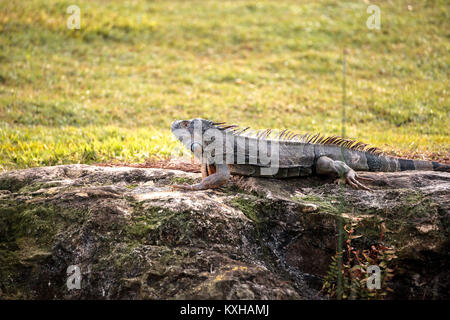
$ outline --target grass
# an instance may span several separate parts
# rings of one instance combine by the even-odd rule
[[[169,156],[177,145],[168,128],[174,119],[200,117],[263,128],[269,127],[334,134],[340,134],[341,115],[342,49],[347,47],[347,135],[365,141],[391,153],[429,159],[448,159],[450,151],[448,87],[450,36],[448,26],[450,7],[448,1],[373,1],[381,8],[381,30],[369,30],[366,26],[368,2],[360,1],[97,1],[75,1],[81,10],[81,30],[68,30],[66,9],[73,1],[38,0],[14,1],[0,0],[0,170],[67,163],[91,163],[112,161],[142,162],[153,156]]]

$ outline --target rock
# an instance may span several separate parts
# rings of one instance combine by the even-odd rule
[[[317,177],[283,180],[252,178],[235,179],[222,189],[193,192],[170,191],[170,184],[192,183],[200,180],[200,175],[173,170],[79,165],[68,165],[11,171],[0,174],[0,298],[55,299],[327,299],[322,285],[336,252],[339,215],[343,217],[344,224],[357,226],[352,245],[362,251],[380,242],[396,252],[389,264],[393,274],[386,297],[394,299],[425,298],[449,299],[450,174],[440,172],[413,172],[365,174],[375,179],[372,192],[351,189]],[[81,276],[80,289],[68,289],[68,266],[77,266]]]

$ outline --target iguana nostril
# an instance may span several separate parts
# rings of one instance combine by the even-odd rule
[[[177,121],[173,121],[171,125],[171,131],[174,131],[176,128],[179,121],[180,120],[175,120]]]

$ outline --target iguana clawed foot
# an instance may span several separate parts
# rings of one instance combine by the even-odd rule
[[[179,185],[172,185],[171,188],[172,190],[176,189],[183,190],[187,190],[194,191],[210,189],[215,189],[220,187],[230,180],[230,173],[227,165],[221,165],[216,165],[215,169],[216,169],[215,173],[208,175],[202,179],[199,183],[192,185],[185,184]]]
[[[171,185],[170,187],[171,191],[174,191],[175,189],[184,190],[194,190],[193,186],[195,185],[184,184],[182,185]]]
[[[370,191],[372,190],[357,180],[373,181],[373,179],[365,177],[359,176],[355,171],[342,161],[334,160],[325,156],[321,156],[318,160],[316,164],[316,171],[318,174],[329,175],[334,174],[342,177],[343,179],[338,179],[338,183],[342,183],[342,180],[347,184],[349,184],[352,188],[366,190]]]
[[[344,183],[349,185],[353,188],[358,190],[359,189],[370,191],[372,191],[372,189],[371,189],[360,182],[357,180],[373,181],[373,179],[371,178],[363,177],[359,175],[352,169],[351,169],[344,175],[344,179],[337,178],[336,182],[340,184],[344,181]]]

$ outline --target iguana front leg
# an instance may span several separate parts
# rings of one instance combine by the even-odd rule
[[[216,168],[215,165],[211,165],[204,163],[202,163],[201,168],[202,179],[206,178],[206,177],[215,173],[216,172]]]
[[[218,188],[225,184],[229,180],[230,176],[230,172],[228,166],[225,164],[215,165],[215,172],[211,174],[213,170],[213,166],[209,165],[204,165],[205,167],[202,166],[202,177],[204,177],[201,182],[193,185],[184,184],[182,185],[172,185],[171,187],[175,189],[188,190],[196,191],[199,190],[211,189]]]
[[[371,190],[371,189],[359,182],[357,179],[371,181],[373,181],[373,179],[362,177],[358,175],[355,171],[342,161],[334,160],[326,156],[322,156],[317,160],[316,165],[316,170],[317,174],[326,175],[337,175],[344,178],[345,183],[349,184],[352,188],[358,189]]]

